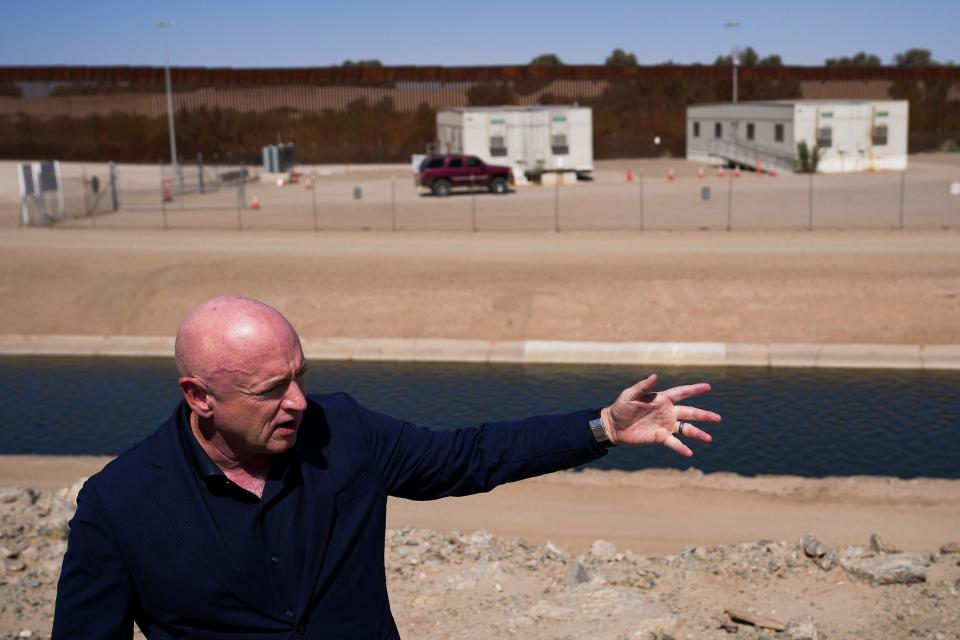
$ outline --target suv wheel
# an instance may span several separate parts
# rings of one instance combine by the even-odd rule
[[[444,197],[450,195],[451,191],[451,186],[449,182],[445,180],[438,180],[433,183],[432,189],[433,193],[437,196]]]
[[[490,186],[490,192],[497,194],[504,194],[508,192],[508,186],[506,180],[499,177],[492,180]]]

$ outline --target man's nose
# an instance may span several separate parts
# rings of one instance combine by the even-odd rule
[[[295,380],[289,385],[282,407],[286,410],[296,412],[302,412],[306,410],[307,404],[306,398],[300,383]]]

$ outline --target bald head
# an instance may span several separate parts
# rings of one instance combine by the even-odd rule
[[[255,299],[238,296],[221,296],[204,301],[189,313],[178,330],[175,345],[175,362],[181,377],[192,376],[214,385],[226,374],[248,374],[257,370],[257,361],[266,354],[300,348],[298,336],[289,321],[276,309]]]

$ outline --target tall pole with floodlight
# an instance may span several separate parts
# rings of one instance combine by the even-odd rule
[[[167,34],[165,30],[164,32],[165,75],[168,123],[171,159],[171,167],[174,175],[179,174],[179,168],[177,156],[172,91],[172,87],[167,36]],[[167,20],[157,22],[157,27],[166,30],[175,27],[175,22],[171,20]]]

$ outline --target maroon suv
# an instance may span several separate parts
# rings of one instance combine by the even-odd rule
[[[508,193],[510,186],[515,182],[511,168],[504,166],[488,165],[476,156],[449,154],[440,156],[430,156],[423,160],[420,166],[418,182],[421,187],[429,188],[437,196],[448,196],[453,188],[485,186],[493,193],[499,194]]]

